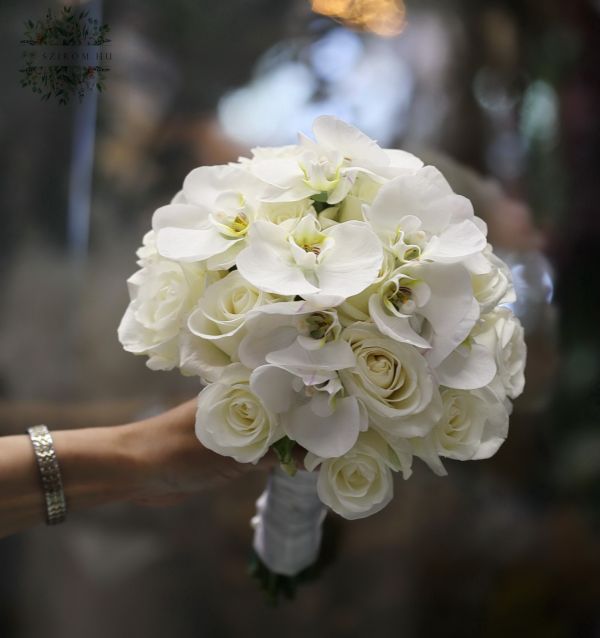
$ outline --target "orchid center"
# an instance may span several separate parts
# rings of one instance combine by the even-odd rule
[[[405,282],[400,284],[398,280],[393,280],[389,282],[384,291],[384,302],[389,309],[405,315],[409,315],[415,312],[417,305],[413,297],[413,290],[411,285]]]
[[[414,228],[414,223],[412,219],[407,222],[408,228],[400,226],[397,228],[394,242],[395,252],[399,259],[404,262],[413,261],[419,259],[427,242],[427,236],[425,232]]]
[[[404,261],[411,261],[419,258],[421,254],[421,249],[417,246],[410,246],[405,252],[403,257]]]
[[[339,323],[334,313],[323,311],[319,311],[308,315],[305,319],[304,331],[311,339],[330,341],[334,340],[336,336],[336,328],[339,328]]]
[[[238,239],[246,235],[250,224],[249,219],[245,212],[237,211],[233,213],[220,212],[213,215],[213,221],[221,234],[233,239]]]
[[[301,220],[289,237],[289,241],[293,252],[296,263],[302,267],[310,269],[314,267],[325,249],[330,245],[332,241],[325,233],[321,232],[319,223],[313,216],[307,216]]]
[[[332,171],[332,166],[327,158],[322,158],[317,161],[313,161],[299,164],[304,176],[304,182],[308,187],[321,194],[328,193],[333,190],[339,181],[340,176],[338,166]]]

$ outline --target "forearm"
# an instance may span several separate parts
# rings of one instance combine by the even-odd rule
[[[69,512],[114,502],[134,499],[143,493],[144,482],[141,467],[135,453],[135,425],[52,432],[56,454],[59,462]],[[45,521],[45,507],[39,472],[31,443],[27,435],[0,437],[0,538]]]
[[[191,400],[167,412],[136,423],[119,426],[57,431],[51,430],[55,450],[61,472],[68,512],[120,501],[129,501],[151,504],[170,504],[206,488],[218,485],[251,470],[269,467],[271,462],[267,457],[257,465],[239,463],[209,451],[201,445],[195,435],[196,401]],[[45,520],[45,506],[38,468],[31,443],[27,435],[0,437],[0,537],[26,529]]]

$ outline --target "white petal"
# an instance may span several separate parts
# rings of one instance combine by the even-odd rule
[[[227,270],[235,265],[237,256],[241,250],[245,247],[246,243],[245,238],[241,238],[237,240],[228,239],[228,247],[223,251],[213,255],[206,260],[206,265],[207,269],[212,271]]]
[[[354,354],[349,344],[344,341],[334,341],[326,344],[318,350],[306,350],[296,341],[285,349],[269,353],[266,357],[267,361],[305,379],[305,383],[311,385],[321,382],[330,378],[333,371],[354,367],[356,363]]]
[[[390,164],[389,163],[390,168],[406,170],[409,171],[414,172],[423,167],[423,163],[421,159],[408,152],[396,149],[384,149],[384,151],[388,157]]]
[[[141,338],[141,333],[144,329],[135,318],[135,310],[132,303],[130,303],[123,316],[117,330],[119,341],[125,350],[136,354],[145,352],[147,346]]]
[[[191,171],[184,180],[183,189],[187,201],[195,203],[202,204],[211,208],[220,192],[231,188],[231,182],[228,178],[231,173],[231,168],[228,166],[202,166]]]
[[[292,260],[290,256],[286,239],[287,233],[285,229],[269,222],[258,220],[251,227],[248,234],[248,245],[237,257],[236,264],[243,277],[259,289],[278,294],[291,295],[300,295],[318,292],[318,289],[307,281],[301,270]]]
[[[507,439],[509,424],[509,412],[506,405],[502,401],[490,399],[487,401],[488,409],[487,417],[484,427],[480,446],[473,456],[473,460],[487,459],[494,455],[502,444]],[[484,388],[481,391],[484,397],[488,394],[494,394],[489,390]]]
[[[431,339],[432,349],[426,353],[426,357],[431,367],[435,368],[453,351],[467,338],[480,315],[480,308],[478,302],[473,297],[469,311],[463,318],[450,329],[445,332],[438,332],[433,335]]]
[[[341,295],[335,295],[319,293],[313,294],[305,294],[303,295],[305,299],[315,309],[312,311],[335,308],[341,304],[346,300],[346,297]]]
[[[359,433],[360,421],[360,414],[357,400],[353,397],[347,397],[336,401],[334,413],[326,417],[318,416],[308,403],[293,409],[282,418],[282,425],[288,436],[310,452],[324,458],[331,458],[341,456],[350,450],[356,442]]]
[[[422,254],[422,259],[426,260],[430,260],[450,263],[475,254],[481,251],[486,247],[487,243],[486,237],[471,220],[466,219],[458,223],[450,226],[441,232],[439,236],[433,237],[428,244]]]
[[[310,313],[321,309],[321,306],[315,306],[307,301],[300,300],[296,301],[280,302],[273,304],[269,304],[258,307],[250,311],[254,315],[282,315],[289,316]]]
[[[247,189],[252,177],[245,171],[236,166],[228,165],[218,165],[216,166],[202,166],[191,171],[184,180],[183,191],[187,201],[203,205],[213,210],[216,201],[220,194],[227,191],[242,192]]]
[[[221,384],[228,385],[233,385],[239,383],[248,383],[250,377],[251,371],[240,363],[235,362],[225,368],[220,376],[219,381]]]
[[[347,170],[343,170],[340,178],[337,184],[327,197],[327,203],[331,205],[339,204],[343,200],[344,200],[353,186],[360,172],[358,169],[348,169]]]
[[[375,229],[394,233],[398,227],[400,219],[406,215],[412,215],[421,220],[423,230],[434,233],[441,232],[449,223],[452,213],[455,208],[468,205],[468,201],[454,194],[446,181],[439,171],[431,166],[426,166],[415,173],[402,175],[382,186],[372,204],[367,210],[368,217]]]
[[[461,260],[461,263],[474,275],[490,273],[491,267],[489,261],[482,252],[478,252]]]
[[[292,326],[283,326],[279,325],[266,333],[256,333],[249,329],[247,334],[240,343],[238,350],[238,355],[242,363],[246,366],[252,369],[267,363],[266,356],[271,352],[285,348],[292,344],[297,337],[298,333],[297,329]]]
[[[275,186],[268,187],[262,194],[261,201],[268,203],[282,203],[299,202],[315,194],[315,189],[308,186],[302,180],[295,185],[289,188],[279,188]]]
[[[433,392],[431,400],[425,409],[418,413],[405,416],[400,418],[396,417],[385,417],[381,415],[373,414],[374,427],[381,432],[383,436],[392,440],[403,439],[409,437],[422,437],[428,434],[435,426],[441,416],[443,408],[440,394],[437,389]]]
[[[284,413],[290,410],[296,400],[296,393],[293,388],[294,376],[284,370],[270,365],[265,365],[257,368],[253,371],[250,377],[250,387],[253,393],[259,397],[267,409],[275,413]]]
[[[210,210],[202,206],[183,204],[178,203],[161,207],[155,211],[152,220],[152,227],[155,232],[163,228],[171,227],[195,229],[209,227],[209,218]]]
[[[467,270],[459,264],[426,264],[416,272],[426,281],[430,289],[429,301],[420,309],[419,313],[426,317],[437,333],[446,334],[470,312],[472,306],[473,296],[471,279]]]
[[[182,261],[199,261],[216,255],[225,251],[240,240],[225,238],[212,227],[204,230],[167,227],[159,230],[157,236],[157,247],[159,254],[165,258]]]
[[[386,166],[390,163],[387,154],[380,148],[378,144],[356,128],[343,121],[331,116],[320,116],[313,122],[313,131],[318,144],[328,149],[340,152],[344,157],[349,159],[354,166]]]
[[[185,204],[189,203],[186,199],[183,190],[179,190],[173,197],[170,203],[171,204]]]
[[[199,338],[185,330],[180,337],[180,362],[179,366],[182,373],[187,376],[198,376],[211,382],[217,381],[220,377],[227,366],[231,364],[231,357],[213,343]]]
[[[322,259],[317,266],[317,273],[319,288],[323,294],[348,297],[357,294],[363,290],[377,278],[383,259],[383,248],[378,238],[366,222],[350,221],[332,227],[324,232],[334,240],[333,246],[324,254]]]
[[[415,332],[412,328],[408,317],[397,317],[388,314],[383,305],[380,295],[374,293],[369,300],[369,311],[373,320],[381,333],[398,341],[410,344],[420,348],[430,348],[431,346],[429,342]]]
[[[486,347],[476,344],[468,346],[461,346],[452,352],[436,369],[437,376],[440,384],[452,388],[468,390],[480,388],[489,384],[496,374],[497,370],[493,354]]]
[[[446,476],[447,472],[437,451],[437,448],[434,439],[430,435],[422,438],[415,438],[410,440],[415,455],[425,462],[434,473],[439,476]]]
[[[296,183],[304,179],[304,175],[297,161],[294,159],[276,158],[278,159],[269,159],[260,161],[253,165],[253,172],[259,179],[280,189],[288,189],[296,185]]]

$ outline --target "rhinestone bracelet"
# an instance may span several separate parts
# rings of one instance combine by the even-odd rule
[[[66,518],[66,502],[59,464],[57,459],[51,434],[45,425],[37,425],[27,430],[31,440],[40,474],[46,507],[46,518],[48,526],[62,523]]]

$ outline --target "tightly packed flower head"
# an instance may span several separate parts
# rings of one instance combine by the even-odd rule
[[[228,165],[193,169],[171,203],[158,209],[138,254],[140,268],[129,280],[131,301],[118,330],[125,350],[148,356],[148,367],[199,376],[206,386],[199,394],[196,433],[204,446],[242,462],[256,462],[284,436],[306,449],[305,467],[319,472],[318,494],[324,503],[346,518],[361,518],[382,509],[392,498],[393,471],[409,478],[414,456],[421,458],[435,473],[446,474],[442,458],[468,460],[492,457],[507,436],[511,400],[523,392],[525,355],[522,326],[505,304],[515,301],[509,270],[487,244],[485,223],[475,215],[470,201],[454,193],[440,172],[407,152],[383,149],[356,128],[327,115],[314,121],[314,140],[301,135],[297,146],[253,149],[252,156]]]

